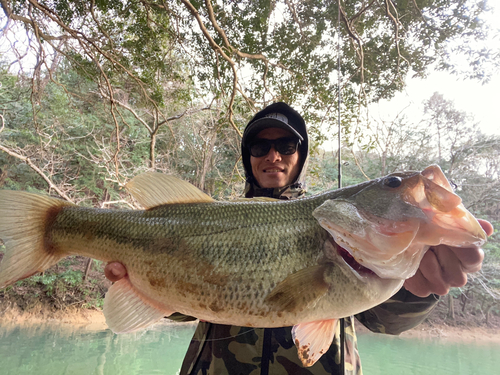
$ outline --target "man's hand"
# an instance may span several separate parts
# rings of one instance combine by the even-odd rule
[[[404,286],[408,291],[417,296],[422,297],[426,297],[433,293],[440,295],[446,295],[451,287],[459,287],[464,286],[467,282],[467,274],[476,272],[481,269],[484,256],[484,252],[479,247],[461,248],[452,247],[445,245],[440,245],[435,247],[431,247],[424,256],[415,275],[405,281]],[[492,234],[494,230],[492,225],[488,221],[482,220],[478,221],[488,236]]]
[[[118,262],[111,262],[106,265],[106,266],[104,270],[105,276],[108,279],[113,282],[119,281],[121,279],[127,275],[127,271],[124,265]]]

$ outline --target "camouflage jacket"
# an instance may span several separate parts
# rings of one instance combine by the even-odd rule
[[[297,374],[302,375],[341,374],[340,324],[330,349],[314,365],[308,368],[303,367],[298,357],[297,350],[292,339],[291,327],[273,328],[255,328],[232,326],[200,322],[190,344],[179,375],[264,375]],[[392,298],[380,305],[357,315],[357,319],[373,332],[392,334],[398,334],[415,326],[422,322],[438,301],[437,297],[418,298],[403,288]],[[345,328],[344,341],[344,367],[345,375],[362,375],[361,364],[358,352],[353,317],[342,319]],[[305,194],[305,184],[298,183],[283,189],[261,189],[251,183],[249,178],[245,191],[245,197],[264,196],[285,199],[295,199]],[[188,320],[184,317],[171,317],[176,320]]]

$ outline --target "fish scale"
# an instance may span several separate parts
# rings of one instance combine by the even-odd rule
[[[198,306],[188,303],[201,289],[205,290],[205,304],[218,314],[217,320],[226,319],[221,316],[225,310],[230,315],[239,311],[241,294],[221,292],[221,280],[225,282],[225,290],[230,287],[249,286],[251,291],[244,296],[258,296],[256,303],[249,303],[261,309],[247,312],[257,317],[270,310],[262,301],[270,293],[274,286],[291,274],[303,268],[316,265],[321,254],[318,250],[329,236],[312,216],[312,210],[333,194],[325,194],[300,205],[300,211],[295,207],[299,202],[279,202],[272,204],[278,208],[273,211],[275,216],[287,218],[279,221],[266,219],[270,212],[269,203],[217,204],[190,204],[159,207],[144,211],[91,210],[72,206],[63,208],[48,232],[56,248],[66,248],[69,253],[94,257],[106,262],[119,260],[125,265],[133,284],[141,285],[142,293],[151,298],[159,297],[170,304],[183,306],[175,311],[196,316],[202,314]],[[138,252],[154,257],[147,271],[136,262],[142,257]],[[268,317],[245,319],[247,325],[249,321],[254,326],[264,326]],[[124,246],[135,251],[124,251],[117,258],[107,250]],[[276,234],[283,232],[283,228],[292,228],[282,241]],[[234,216],[247,218],[241,224],[235,223]],[[188,290],[185,296],[178,296],[178,290]],[[254,284],[255,279],[266,281]]]

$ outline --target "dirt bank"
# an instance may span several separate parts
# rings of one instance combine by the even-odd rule
[[[55,310],[46,306],[37,306],[28,312],[23,310],[16,305],[3,306],[0,312],[0,326],[23,325],[33,325],[45,323],[57,323],[62,325],[81,326],[85,326],[92,330],[99,330],[106,329],[107,327],[103,313],[99,310],[89,309],[80,309],[69,307],[63,310]]]
[[[461,341],[481,343],[496,343],[500,344],[500,329],[498,328],[472,326],[468,327],[462,326],[461,327],[451,326],[447,324],[438,324],[430,322],[425,322],[412,329],[402,333],[398,336],[405,338],[412,338],[424,340],[427,339],[438,339],[446,341]],[[369,330],[357,322],[356,327],[358,334],[372,334]]]
[[[86,309],[68,308],[64,310],[55,310],[39,306],[30,312],[22,311],[19,307],[15,306],[4,306],[0,313],[0,325],[3,327],[37,325],[45,323],[71,327],[80,327],[86,330],[103,330],[107,328],[102,310]],[[434,319],[425,322],[413,329],[405,332],[400,335],[401,337],[423,339],[432,339],[437,338],[445,340],[456,341],[479,342],[483,343],[488,342],[500,343],[500,328],[496,327],[474,326],[453,326],[444,322]],[[357,322],[356,327],[358,333],[369,333],[370,331]],[[165,319],[163,325],[171,321]]]
[[[495,328],[475,327],[454,327],[447,325],[435,325],[427,323],[424,323],[419,326],[400,335],[402,337],[425,339],[426,338],[438,338],[451,341],[462,341],[487,343],[487,342],[500,344],[500,329]]]

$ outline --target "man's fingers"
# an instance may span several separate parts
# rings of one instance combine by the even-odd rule
[[[419,297],[423,298],[428,297],[431,293],[431,286],[429,282],[423,276],[420,270],[417,270],[417,273],[412,277],[408,279],[404,282],[404,286],[406,290]]]
[[[484,257],[484,252],[479,247],[475,246],[467,248],[455,248],[444,245],[440,245],[430,249],[424,256],[417,272],[414,276],[405,281],[404,285],[407,290],[420,297],[426,297],[432,293],[440,295],[446,295],[451,287],[459,287],[465,285],[467,281],[467,274],[480,271]],[[492,234],[494,230],[492,225],[488,221],[482,220],[478,221],[488,236]]]
[[[463,271],[461,263],[450,248],[442,245],[431,249],[424,255],[417,272],[413,277],[407,280],[404,285],[407,290],[420,297],[426,297],[431,294],[446,295],[449,291],[450,287],[459,287],[464,285],[467,281],[467,275]]]
[[[466,273],[472,273],[477,272],[481,269],[482,263],[484,259],[484,254],[483,250],[476,246],[472,246],[467,248],[448,247],[455,255],[460,262],[462,266],[462,271]],[[479,219],[478,221],[487,235],[489,236],[493,233],[494,229],[491,223],[487,222],[489,221]],[[440,246],[436,247],[436,249],[442,249],[446,247]],[[447,263],[439,262],[442,264],[446,264]]]
[[[453,249],[444,245],[442,245],[435,248],[431,248],[431,250],[434,254],[441,269],[441,273],[440,277],[445,286],[449,289],[451,287],[463,287],[467,282],[467,271],[465,271],[463,263],[456,254]],[[476,252],[476,249],[468,249],[474,252]],[[479,269],[481,264],[479,261]]]
[[[484,258],[484,253],[482,249],[476,246],[473,246],[468,248],[461,248],[451,247],[449,248],[455,255],[462,264],[462,271],[466,273],[472,273],[477,272],[481,269]],[[488,221],[479,219],[478,221],[481,226],[487,235],[490,236],[494,231],[492,224]]]
[[[482,249],[477,247],[473,247],[469,248],[449,248],[455,255],[460,262],[462,266],[462,270],[467,273],[472,273],[476,272],[480,270],[484,259],[484,253]]]
[[[427,297],[432,293],[440,295],[444,295],[449,291],[441,275],[442,271],[436,256],[433,251],[429,250],[424,256],[421,262],[416,274],[412,277],[406,280],[404,284],[404,287],[413,294],[420,297]]]
[[[426,285],[430,288],[430,292],[436,294],[440,295],[444,295],[448,293],[449,289],[449,283],[445,280],[442,267],[440,263],[436,253],[431,248],[423,258],[419,268],[423,278],[426,280]]]
[[[491,236],[493,234],[494,230],[494,228],[492,224],[486,220],[478,219],[478,221],[481,226],[487,235],[487,236]]]

